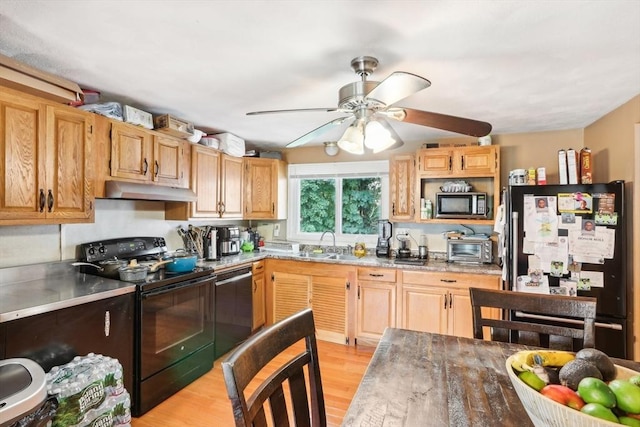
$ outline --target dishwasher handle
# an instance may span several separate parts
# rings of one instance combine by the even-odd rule
[[[226,285],[230,283],[232,283],[248,278],[252,277],[252,273],[250,270],[249,272],[225,278],[223,280],[217,281],[216,282],[216,286]]]

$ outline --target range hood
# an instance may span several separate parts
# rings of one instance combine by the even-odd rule
[[[151,200],[156,201],[170,201],[193,202],[197,201],[197,195],[193,191],[189,189],[173,187],[117,181],[107,181],[105,184],[105,197],[113,199]]]

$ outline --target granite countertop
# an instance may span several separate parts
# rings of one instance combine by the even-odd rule
[[[94,301],[135,292],[136,287],[133,283],[104,278],[79,272],[77,267],[70,265],[74,260],[30,265],[0,269],[0,323]],[[404,270],[410,270],[501,275],[501,269],[496,265],[455,264],[440,260],[429,260],[423,265],[414,265],[396,264],[394,259],[367,256],[360,258],[349,255],[339,255],[329,258],[329,254],[316,255],[292,254],[266,251],[245,253],[225,257],[216,261],[200,261],[199,265],[208,266],[219,272],[266,258],[310,262],[317,262],[348,265],[387,268],[400,268]]]

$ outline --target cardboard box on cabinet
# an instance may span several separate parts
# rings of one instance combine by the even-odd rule
[[[0,85],[57,102],[64,103],[72,103],[78,101],[80,98],[81,89],[77,84],[67,80],[34,68],[6,56],[0,54]]]

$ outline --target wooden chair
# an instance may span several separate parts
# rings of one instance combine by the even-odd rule
[[[524,344],[550,348],[565,349],[576,351],[582,348],[595,346],[595,329],[596,299],[588,297],[576,297],[515,292],[511,291],[470,288],[470,294],[473,311],[473,322],[474,338],[484,339],[483,327],[491,327],[492,335],[491,339],[497,341],[516,342]],[[524,313],[535,320],[498,320],[482,316],[482,307],[502,308],[505,319],[510,319],[509,314],[514,311]]]
[[[296,426],[326,427],[325,407],[319,367],[313,315],[311,309],[305,309],[257,333],[231,353],[222,365],[227,391],[232,404],[236,426],[289,426],[290,414]],[[277,363],[277,368],[265,381],[260,383],[255,391],[245,398],[245,389],[252,381],[258,372],[267,365],[274,366],[270,362],[284,350],[302,339],[305,339],[305,350],[285,363]],[[268,400],[271,414],[271,424],[267,423],[265,407]],[[288,380],[289,393],[286,399],[284,384]],[[308,385],[305,377],[304,366],[307,366]],[[290,402],[290,409],[287,408],[286,400]],[[309,406],[308,391],[311,401]]]

